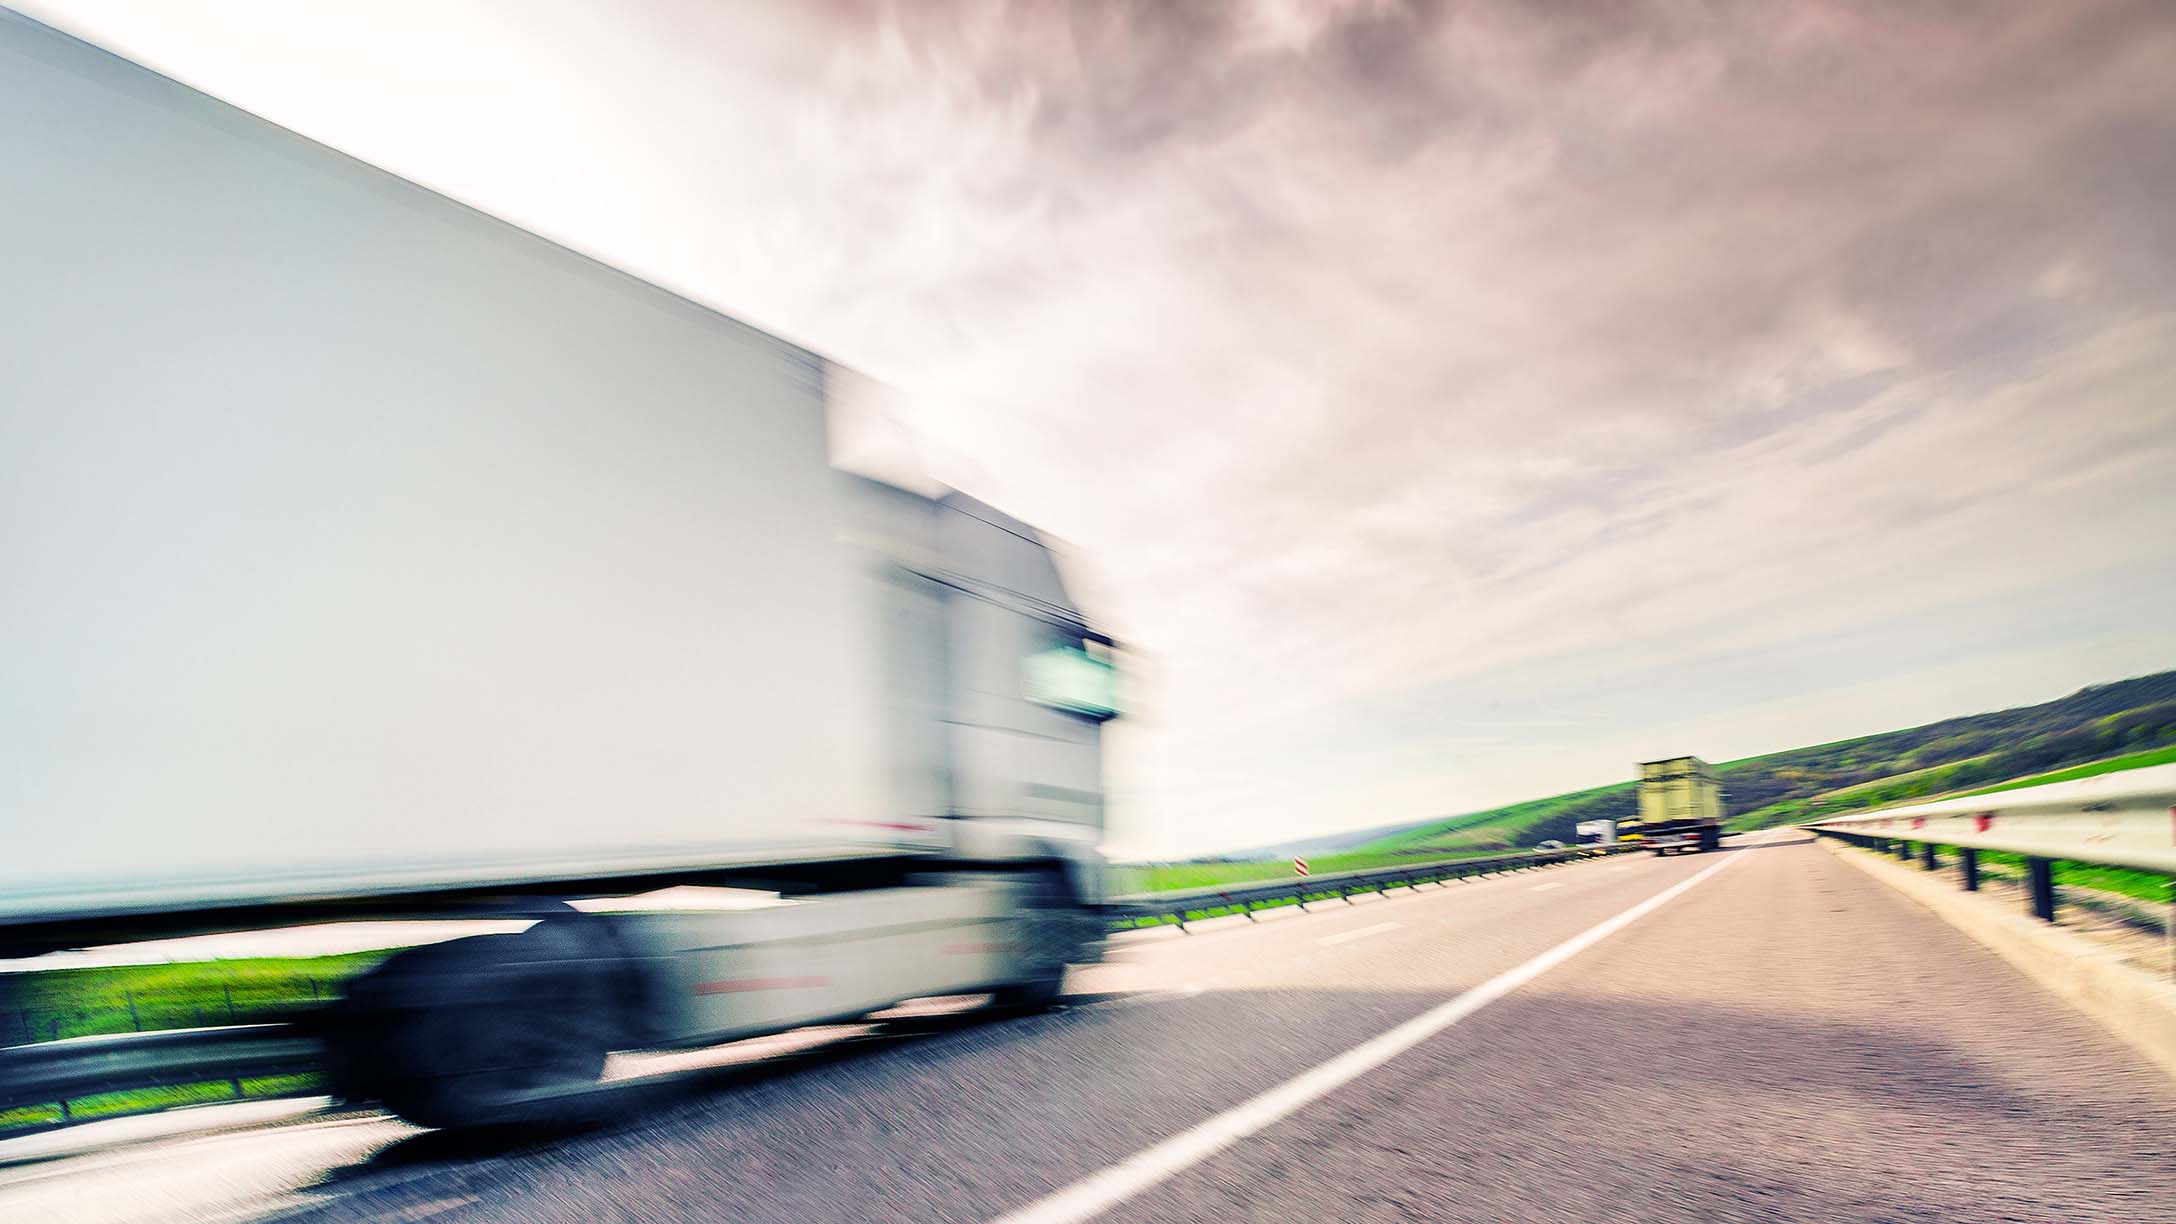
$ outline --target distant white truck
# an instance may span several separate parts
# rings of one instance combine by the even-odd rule
[[[866,1013],[915,996],[988,991],[1012,1008],[1045,1004],[1103,937],[1101,724],[1114,715],[1112,643],[1076,609],[1038,532],[969,496],[920,494],[837,472],[827,462],[826,410],[835,367],[796,346],[296,135],[98,49],[0,10],[0,261],[8,270],[0,308],[0,570],[9,576],[0,608],[0,945],[15,955],[90,943],[371,914],[531,915],[526,933],[475,937],[402,953],[354,985],[327,1036],[336,1081],[423,1124],[458,1125],[515,1117],[594,1082],[608,1050],[704,1043]],[[682,883],[758,888],[773,899],[751,908],[643,898]]]

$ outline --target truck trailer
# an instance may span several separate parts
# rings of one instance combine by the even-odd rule
[[[1584,846],[1605,846],[1614,844],[1618,839],[1618,822],[1610,819],[1598,819],[1579,822],[1574,826],[1576,844]]]
[[[1640,763],[1637,795],[1639,805],[1638,840],[1655,855],[1711,851],[1720,847],[1722,824],[1722,788],[1713,767],[1696,757],[1680,757]]]
[[[833,468],[826,425],[842,372],[811,352],[17,15],[0,11],[5,355],[0,362],[0,560],[10,591],[0,603],[0,955],[338,918],[520,915],[528,928],[402,951],[354,983],[324,1023],[328,1065],[339,1090],[432,1126],[525,1118],[587,1088],[612,1050],[698,1045],[870,1013],[913,997],[984,992],[1012,1010],[1046,1005],[1103,938],[1101,728],[1115,713],[1113,644],[1074,604],[1042,534],[957,491],[907,490]]]

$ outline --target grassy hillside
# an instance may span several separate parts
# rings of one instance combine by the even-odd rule
[[[1601,818],[1620,819],[1632,814],[1636,807],[1633,783],[1629,781],[1473,813],[1402,833],[1358,848],[1361,852],[1382,851],[1412,855],[1440,855],[1446,852],[1484,853],[1522,848],[1547,837],[1570,841],[1572,828],[1581,821]]]
[[[1724,762],[1719,767],[1730,828],[1755,829],[1942,794],[1974,793],[2176,761],[2176,671],[2087,688],[2041,705],[1953,718],[1922,726]],[[1403,829],[1335,854],[1308,856],[1314,871],[1350,870],[1492,853],[1532,846],[1543,839],[1572,840],[1575,824],[1590,819],[1623,819],[1637,814],[1634,782],[1628,781],[1459,815]],[[1288,860],[1264,855],[1244,861],[1223,860],[1138,867],[1122,883],[1124,891],[1148,891],[1277,878],[1291,874]]]
[[[2080,779],[2114,772],[2176,763],[2176,745],[2039,774],[1965,792],[1969,796]]]
[[[1726,762],[1719,766],[1732,828],[1759,828],[1932,795],[1991,787],[2070,766],[2092,772],[2176,759],[2152,754],[2176,749],[2176,671],[2087,688],[2041,705],[1952,718],[1927,725]],[[1571,840],[1573,826],[1586,819],[1623,819],[1637,812],[1633,784],[1629,781],[1458,816],[1358,847],[1355,851],[1478,850],[1530,845],[1543,839]],[[2111,759],[2136,757],[2131,765],[2111,765]]]
[[[1758,828],[1951,792],[1977,790],[2066,769],[2176,746],[2176,671],[2090,688],[2042,705],[1968,716],[1812,749],[1794,750],[1727,764],[1721,771],[1733,827]]]

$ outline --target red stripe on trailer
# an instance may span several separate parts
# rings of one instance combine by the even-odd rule
[[[694,989],[695,994],[704,995],[785,989],[809,989],[831,985],[831,979],[824,977],[777,977],[724,980],[698,983]]]
[[[930,831],[931,826],[927,823],[837,818],[830,823],[882,829],[891,831],[924,832]]]

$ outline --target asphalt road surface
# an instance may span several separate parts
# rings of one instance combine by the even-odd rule
[[[2176,1085],[2097,1027],[1925,912],[1793,833],[1707,856],[1600,860],[1295,914],[1123,942],[1105,965],[1075,973],[1070,1005],[1044,1016],[993,1023],[967,1015],[915,1015],[878,1027],[818,1031],[706,1056],[725,1065],[628,1098],[601,1124],[574,1134],[473,1139],[421,1132],[373,1114],[324,1117],[0,1169],[0,1218],[41,1223],[82,1220],[776,1221],[1379,1220],[2143,1221],[2169,1218],[2176,1195]]]

